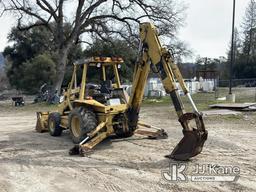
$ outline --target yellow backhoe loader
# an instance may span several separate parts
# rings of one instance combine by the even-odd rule
[[[203,146],[208,134],[203,122],[202,115],[197,109],[184,82],[180,72],[173,60],[172,54],[165,48],[161,46],[156,29],[151,23],[142,23],[140,26],[140,38],[139,55],[135,67],[131,95],[129,97],[122,87],[119,79],[118,68],[123,62],[122,58],[99,57],[95,57],[79,61],[74,64],[74,69],[71,81],[67,90],[64,94],[64,100],[58,107],[58,112],[37,112],[37,124],[36,129],[40,132],[48,129],[52,136],[60,136],[63,129],[69,129],[73,142],[77,144],[74,148],[70,150],[70,154],[74,154],[78,153],[83,154],[95,146],[109,136],[114,134],[120,137],[131,137],[134,133],[146,135],[152,138],[166,138],[166,134],[164,130],[148,125],[139,121],[139,114],[146,83],[150,70],[158,75],[162,82],[167,94],[169,94],[172,100],[180,122],[183,128],[183,137],[168,157],[177,160],[187,160],[192,157],[198,155],[202,150]],[[87,74],[91,67],[96,67],[101,69],[102,77],[102,82],[99,87],[85,82],[88,80]],[[192,106],[193,111],[189,113],[185,112],[184,106],[180,98],[176,84],[177,79],[183,91],[188,98]],[[112,69],[114,76],[113,82],[107,78],[107,70]],[[82,68],[82,75],[79,86],[77,72],[79,68]],[[142,130],[137,127],[146,127],[155,129],[155,131],[145,129]],[[195,121],[195,127],[192,126],[192,120]]]

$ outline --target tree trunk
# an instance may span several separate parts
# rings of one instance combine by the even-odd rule
[[[68,47],[67,47],[60,49],[58,52],[58,59],[57,68],[56,73],[57,71],[56,78],[56,79],[53,85],[54,91],[57,91],[58,95],[61,93],[61,88],[65,73],[67,61],[68,51],[69,50]]]

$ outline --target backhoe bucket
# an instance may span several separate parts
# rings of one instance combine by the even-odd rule
[[[181,160],[183,161],[188,160],[188,159],[201,153],[205,140],[206,142],[207,136],[207,131],[203,132],[197,131],[199,130],[194,129],[193,131],[183,131],[184,136],[178,144],[174,149],[171,154],[166,156],[167,158],[171,158],[177,160]]]
[[[35,128],[37,132],[41,132],[39,133],[43,132],[48,131],[48,120],[49,112],[36,112],[37,117],[36,128]]]
[[[205,131],[205,128],[201,114],[191,113],[186,113],[179,118],[179,120],[184,129],[183,130],[183,134],[184,136],[174,149],[171,154],[166,156],[167,158],[171,158],[177,160],[182,160],[184,161],[201,153],[204,144],[207,139],[208,133],[206,129]],[[188,122],[193,119],[195,119],[197,127],[197,129],[193,128],[192,130],[186,130],[189,126]]]

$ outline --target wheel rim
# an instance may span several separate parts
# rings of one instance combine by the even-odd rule
[[[51,119],[50,118],[49,124],[49,128],[51,132],[53,132],[55,128],[55,122]]]
[[[78,117],[77,116],[73,116],[71,122],[71,127],[72,125],[71,129],[72,127],[72,132],[75,137],[80,137],[81,131],[80,126],[80,122]]]

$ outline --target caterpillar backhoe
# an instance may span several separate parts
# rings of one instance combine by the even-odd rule
[[[170,95],[180,123],[183,129],[183,137],[168,157],[177,160],[187,160],[192,157],[198,155],[202,150],[203,146],[208,134],[203,121],[201,112],[199,112],[193,101],[180,72],[176,64],[174,63],[172,54],[165,48],[161,46],[156,29],[151,23],[142,23],[140,26],[140,40],[139,53],[135,68],[133,79],[131,95],[129,97],[122,87],[119,79],[118,68],[123,62],[122,58],[99,57],[95,57],[79,61],[74,64],[74,69],[71,81],[67,90],[64,94],[64,101],[58,106],[58,112],[37,112],[37,124],[36,129],[41,132],[47,128],[52,136],[60,136],[63,129],[70,129],[70,133],[73,141],[76,145],[70,150],[70,154],[83,154],[90,150],[106,138],[114,134],[119,137],[131,137],[134,133],[145,135],[151,138],[166,138],[167,134],[164,130],[145,124],[139,120],[139,115],[144,93],[145,86],[150,72],[156,73],[161,80],[166,93]],[[102,82],[100,86],[87,83],[87,71],[92,67],[100,68],[102,72]],[[178,81],[184,93],[188,98],[191,104],[193,111],[188,113],[185,110],[178,91],[176,80]],[[78,85],[77,71],[79,67],[82,68],[81,84]],[[112,68],[114,76],[112,79],[107,78],[107,69]],[[154,131],[145,129],[143,131],[140,127],[155,129]]]

